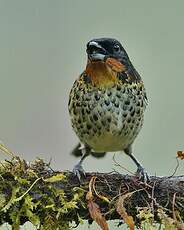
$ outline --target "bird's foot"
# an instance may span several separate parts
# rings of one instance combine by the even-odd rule
[[[79,163],[75,165],[73,169],[73,172],[78,179],[80,183],[81,179],[81,178],[86,176],[85,172],[81,164]]]
[[[150,180],[149,176],[147,172],[142,166],[138,166],[138,168],[136,174],[136,175],[140,180],[146,184],[148,184],[146,183],[150,181]]]

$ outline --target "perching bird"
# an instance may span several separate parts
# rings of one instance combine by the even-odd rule
[[[74,155],[79,155],[80,150],[82,156],[80,161],[74,168],[74,172],[80,180],[81,174],[85,174],[82,165],[83,160],[90,154],[97,156],[104,156],[104,152],[109,152],[124,151],[134,162],[137,166],[137,174],[145,181],[148,177],[144,169],[132,154],[132,145],[143,124],[144,113],[147,103],[147,98],[143,82],[140,76],[132,64],[125,50],[120,43],[116,39],[108,38],[100,38],[88,41],[86,50],[88,58],[86,67],[84,71],[74,83],[69,96],[69,110],[72,126],[80,141],[81,145],[79,150],[75,149],[73,152]]]

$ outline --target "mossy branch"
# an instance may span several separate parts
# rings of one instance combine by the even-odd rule
[[[122,175],[117,173],[87,173],[81,184],[72,172],[55,172],[42,160],[37,160],[33,163],[27,163],[18,157],[14,157],[11,161],[6,161],[0,162],[0,224],[7,223],[13,226],[13,229],[19,229],[19,226],[23,224],[27,221],[31,222],[40,229],[69,229],[69,223],[73,222],[77,225],[86,220],[92,223],[92,219],[89,213],[89,200],[86,200],[86,195],[89,190],[89,183],[91,178],[95,176],[95,181],[90,189],[93,194],[93,201],[99,208],[106,220],[113,220],[118,219],[123,222],[121,213],[124,212],[127,216],[131,216],[137,226],[142,226],[143,221],[145,221],[149,214],[149,221],[159,223],[170,220],[173,226],[180,224],[182,226],[182,221],[184,218],[184,176],[172,177],[158,177],[152,176],[149,183],[146,185],[133,176]],[[119,198],[124,196],[121,208]],[[124,197],[127,193],[129,196]]]

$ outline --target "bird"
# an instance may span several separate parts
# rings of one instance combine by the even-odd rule
[[[96,157],[102,157],[108,152],[123,152],[129,156],[137,166],[136,176],[137,174],[141,180],[147,181],[149,178],[147,172],[133,154],[132,147],[134,141],[141,129],[144,121],[144,113],[148,103],[146,92],[143,80],[132,64],[127,53],[120,42],[116,39],[103,37],[90,40],[86,45],[87,61],[86,67],[72,86],[69,96],[68,108],[72,126],[77,136],[78,136],[80,145],[77,145],[72,154],[81,157],[80,161],[75,165],[73,171],[80,181],[85,172],[82,165],[85,158],[90,154]]]

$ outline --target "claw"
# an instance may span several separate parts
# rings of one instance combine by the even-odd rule
[[[81,180],[81,178],[86,176],[85,172],[81,164],[79,163],[75,165],[73,169],[73,172],[78,179],[80,182]]]
[[[136,176],[142,181],[146,184],[148,184],[146,183],[150,181],[150,178],[146,170],[141,166],[140,165],[137,169]]]

